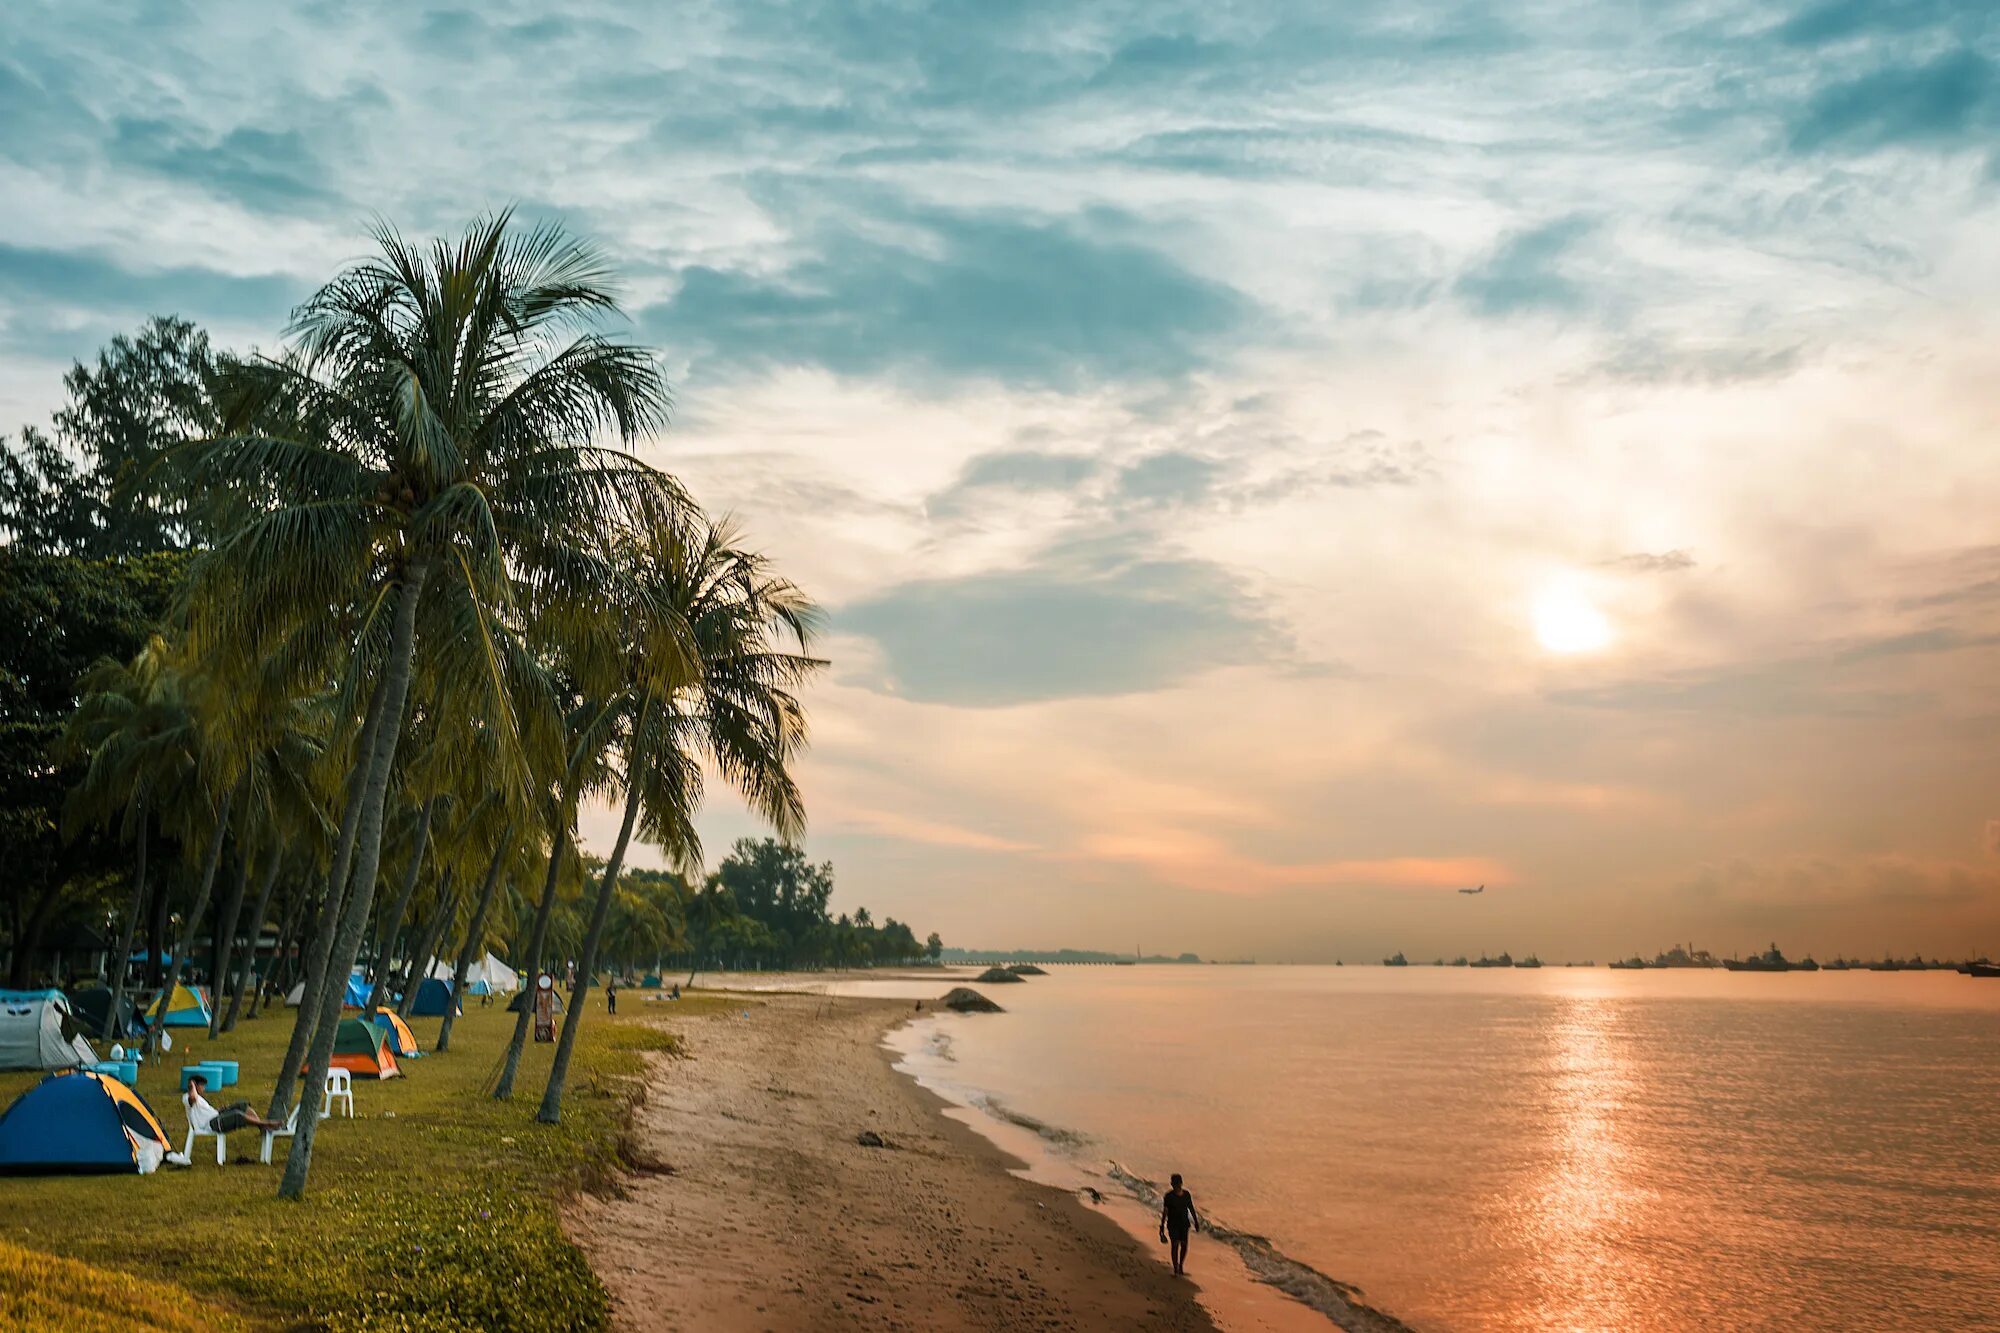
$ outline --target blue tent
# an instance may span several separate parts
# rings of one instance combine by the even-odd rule
[[[157,1166],[166,1149],[166,1135],[157,1117],[141,1097],[115,1079],[92,1072],[68,1071],[50,1076],[20,1095],[0,1118],[0,1174],[111,1173],[147,1173]]]
[[[365,1008],[371,998],[373,986],[365,980],[362,973],[358,970],[350,974],[347,981],[342,1005],[353,1008]]]
[[[495,993],[493,989],[486,979],[482,977],[470,980],[466,988],[468,994],[483,996]]]
[[[451,987],[449,982],[432,976],[423,980],[418,986],[412,1010],[413,1014],[419,1016],[443,1016],[449,1011],[451,1003]]]

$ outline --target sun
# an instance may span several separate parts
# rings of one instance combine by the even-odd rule
[[[1535,602],[1533,610],[1533,626],[1538,643],[1548,652],[1566,655],[1598,651],[1607,646],[1613,637],[1611,622],[1581,591],[1570,587],[1556,587],[1544,591]]]

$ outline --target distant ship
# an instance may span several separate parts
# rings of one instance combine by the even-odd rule
[[[1513,960],[1509,953],[1503,952],[1498,958],[1490,958],[1482,954],[1481,958],[1470,963],[1471,967],[1513,967]]]
[[[1797,970],[1817,970],[1817,964],[1795,963],[1787,959],[1773,942],[1765,952],[1746,960],[1728,959],[1721,963],[1725,969],[1732,971],[1783,972]]]
[[[1648,961],[1635,954],[1628,959],[1611,963],[1612,968],[1623,970],[1696,968],[1712,968],[1719,965],[1719,961],[1707,950],[1696,950],[1691,943],[1686,945],[1676,945],[1656,955],[1653,960]]]
[[[1401,967],[1409,965],[1403,952],[1399,951],[1393,955],[1383,960],[1383,966],[1390,967]]]
[[[1978,962],[1967,964],[1967,971],[1970,976],[1985,978],[2000,978],[2000,965]]]
[[[1646,968],[1647,964],[1640,956],[1634,955],[1628,959],[1620,961],[1614,961],[1608,964],[1609,968],[1616,970],[1640,970]]]
[[[1538,957],[1532,954],[1523,959],[1513,963],[1516,968],[1541,968],[1542,964]]]

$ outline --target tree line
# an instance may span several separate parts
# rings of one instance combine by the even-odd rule
[[[0,834],[11,872],[0,880],[13,983],[63,929],[102,930],[117,961],[143,946],[146,985],[168,988],[200,967],[218,984],[213,1036],[255,1003],[256,940],[274,918],[304,995],[268,1110],[279,1118],[328,1068],[349,970],[362,964],[382,1005],[434,954],[452,961],[457,990],[484,949],[500,941],[525,978],[568,958],[585,987],[603,966],[657,961],[832,965],[922,953],[901,923],[824,917],[832,874],[792,849],[806,816],[792,770],[808,734],[797,690],[817,673],[815,603],[630,447],[666,424],[670,393],[651,353],[603,331],[617,310],[611,271],[598,251],[552,225],[522,227],[502,213],[427,245],[379,227],[374,256],[347,267],[297,309],[276,354],[229,356],[183,319],[156,319],[71,373],[51,433],[26,429],[0,452],[0,607],[11,641],[0,669]],[[747,840],[694,890],[702,852],[694,821],[711,778],[729,784],[781,840]],[[537,1118],[557,1121],[584,1004],[568,1005]],[[579,855],[576,810],[587,799],[614,803],[619,832],[602,862]],[[298,1198],[310,1177],[316,1117],[302,1117],[279,1194]],[[493,1095],[511,1097],[532,1015],[519,1014]],[[675,873],[627,871],[634,837],[658,846]]]

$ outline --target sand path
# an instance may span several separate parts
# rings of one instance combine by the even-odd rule
[[[674,1171],[633,1179],[623,1199],[583,1198],[569,1208],[565,1222],[612,1294],[616,1327],[629,1330],[776,1330],[1213,1329],[1188,1283],[1151,1260],[1110,1220],[1068,1195],[1009,1176],[1010,1160],[979,1136],[941,1114],[942,1102],[892,1070],[879,1037],[910,1008],[907,1002],[778,995],[748,998],[727,1013],[672,1021],[688,1042],[691,1059],[656,1059],[636,1128],[641,1143]],[[855,1140],[870,1130],[894,1146],[866,1148]]]

